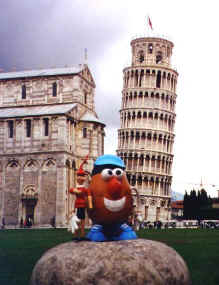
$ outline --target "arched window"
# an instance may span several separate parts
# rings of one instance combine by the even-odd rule
[[[136,183],[136,176],[132,176],[131,186],[132,185],[133,187]]]
[[[14,121],[13,120],[9,120],[8,123],[8,136],[9,138],[13,138],[14,134]]]
[[[158,88],[162,87],[160,86],[161,84],[161,71],[158,71],[156,81],[156,87]]]
[[[26,85],[24,85],[26,84],[22,85],[22,99],[26,99]]]
[[[84,104],[87,104],[87,93],[85,91],[84,96]]]
[[[140,119],[141,117],[141,112],[139,111],[137,115],[137,118]]]
[[[43,120],[44,130],[44,136],[48,136],[49,134],[49,119],[48,118],[44,118]]]
[[[142,50],[141,49],[138,53],[137,57],[139,62],[142,63],[144,60],[144,51]]]
[[[83,138],[87,138],[87,128],[83,128],[82,130],[83,136]]]
[[[148,45],[148,53],[151,54],[153,53],[153,45],[154,44],[150,43]]]
[[[24,121],[26,121],[26,137],[31,137],[31,121],[32,120],[28,119]]]
[[[158,51],[156,57],[156,64],[158,64],[162,62],[162,52],[160,51]]]
[[[57,84],[55,81],[52,85],[52,96],[55,97],[57,96]]]

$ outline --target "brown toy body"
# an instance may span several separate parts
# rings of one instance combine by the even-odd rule
[[[127,221],[129,216],[132,214],[133,206],[133,202],[130,185],[127,180],[125,173],[123,175],[120,180],[114,177],[108,180],[104,180],[100,173],[93,176],[91,180],[89,188],[92,196],[93,207],[92,211],[89,212],[89,216],[94,223],[105,225],[103,224],[110,224]]]

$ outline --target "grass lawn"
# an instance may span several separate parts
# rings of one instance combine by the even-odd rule
[[[0,230],[0,285],[27,285],[29,282],[32,270],[37,261],[46,250],[61,243],[71,241],[71,234],[64,229],[44,229],[40,230],[32,229],[25,229],[21,230]],[[190,271],[193,285],[219,285],[219,272],[218,268],[219,260],[219,230],[195,229],[179,229],[157,230],[142,230],[137,233],[139,237],[163,242],[172,247],[185,259]]]

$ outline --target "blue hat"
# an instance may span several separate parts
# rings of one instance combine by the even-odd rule
[[[125,165],[123,161],[120,157],[119,157],[115,155],[107,154],[105,155],[99,156],[96,160],[94,164],[94,166],[105,165],[107,164],[108,166],[109,164],[114,165],[120,167],[125,168]]]

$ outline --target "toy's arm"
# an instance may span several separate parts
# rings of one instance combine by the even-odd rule
[[[83,191],[76,189],[78,188],[72,188],[68,191],[72,194],[81,194],[82,192]]]
[[[92,197],[91,195],[88,195],[88,208],[91,209],[93,208]]]
[[[87,189],[88,203],[88,207],[89,209],[93,209],[93,205],[91,192],[89,188]]]

